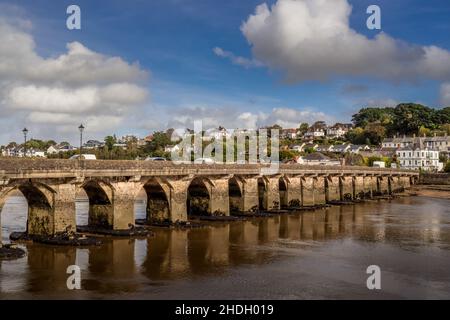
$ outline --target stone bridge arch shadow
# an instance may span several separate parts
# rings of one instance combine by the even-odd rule
[[[258,205],[259,211],[263,211],[268,210],[268,193],[267,195],[268,189],[268,183],[265,177],[260,177],[257,179],[258,197]]]
[[[288,188],[289,184],[287,179],[283,176],[279,178],[279,187],[280,203],[280,207],[284,209],[289,207],[290,205],[288,202]]]
[[[186,207],[188,216],[200,216],[211,215],[211,190],[212,182],[206,178],[196,177],[191,182],[187,190]]]
[[[17,194],[21,194],[26,201],[28,207],[25,214],[26,218],[26,223],[25,230],[14,230],[16,231],[25,232],[30,235],[46,236],[54,233],[54,218],[53,209],[54,195],[55,191],[44,184],[27,181],[14,183],[6,188],[7,189],[0,193],[0,233],[2,228],[2,210],[8,198],[12,195]],[[0,234],[0,243],[2,238]]]
[[[236,177],[232,177],[228,180],[229,202],[230,213],[236,213],[243,212],[244,210],[244,201],[242,189],[242,182]]]
[[[113,228],[114,218],[113,202],[112,202],[114,191],[112,186],[101,180],[95,180],[91,179],[84,182],[80,187],[81,190],[77,190],[77,194],[82,193],[81,189],[85,192],[89,202],[88,217],[88,226],[93,227],[111,229]]]
[[[145,218],[146,222],[151,224],[166,223],[171,223],[171,212],[169,202],[169,197],[168,195],[170,187],[166,184],[165,184],[158,180],[160,179],[152,178],[144,183],[143,188],[146,198]]]

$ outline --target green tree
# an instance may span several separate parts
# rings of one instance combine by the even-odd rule
[[[444,172],[445,172],[449,173],[450,171],[450,161],[448,161],[445,166],[444,168]]]
[[[117,140],[115,136],[114,136],[108,135],[110,136],[106,136],[104,140],[105,144],[106,147],[108,151],[111,151],[113,148],[114,144],[118,143],[117,142]]]
[[[299,127],[299,131],[301,135],[304,135],[307,131],[309,127],[309,124],[307,123],[301,123]]]
[[[153,134],[153,138],[152,141],[148,142],[146,146],[145,147],[145,151],[151,155],[154,156],[162,156],[165,152],[164,153],[164,148],[169,145],[173,145],[173,143],[170,138],[167,134],[166,132],[158,131]]]
[[[363,108],[357,113],[352,116],[352,121],[355,127],[359,127],[364,128],[370,123],[374,123],[376,122],[380,123],[385,126],[390,125],[393,121],[394,113],[394,109],[390,107],[383,108],[375,107],[371,107],[367,108]]]
[[[435,117],[435,111],[428,107],[419,104],[409,103],[402,103],[397,106],[394,110],[394,115],[393,130],[402,134],[410,135],[414,134],[418,134],[418,130],[422,125],[426,128],[434,129],[438,127],[433,121]]]
[[[365,138],[365,143],[371,145],[369,144],[376,145],[381,144],[382,140],[386,137],[386,128],[382,125],[379,123],[369,123],[365,128],[363,134]]]

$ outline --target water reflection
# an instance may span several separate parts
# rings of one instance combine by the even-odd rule
[[[449,201],[423,198],[407,198],[388,202],[370,202],[353,206],[332,207],[318,211],[254,219],[247,221],[211,225],[204,228],[188,230],[177,230],[155,229],[155,236],[147,239],[106,239],[101,247],[83,248],[55,247],[26,243],[27,256],[19,260],[0,262],[0,297],[36,295],[44,297],[107,297],[111,294],[141,294],[150,288],[163,287],[169,284],[206,278],[215,279],[233,275],[233,270],[248,266],[261,266],[254,271],[264,270],[263,265],[283,265],[293,258],[302,259],[326,249],[329,245],[345,248],[347,242],[372,244],[384,251],[387,258],[393,254],[397,257],[420,248],[416,259],[435,258],[437,264],[450,266],[450,220]],[[66,287],[66,268],[73,264],[80,265],[83,274],[82,290],[78,292],[69,292]],[[448,273],[438,275],[440,281],[448,281]],[[334,250],[327,254],[332,265]],[[286,265],[286,271],[297,272]],[[429,252],[438,252],[437,256],[430,256]],[[281,281],[273,286],[286,285]],[[145,203],[141,209],[145,211]],[[313,267],[310,272],[315,272]]]

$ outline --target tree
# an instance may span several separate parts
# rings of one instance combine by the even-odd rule
[[[347,140],[354,144],[361,144],[365,143],[364,129],[360,127],[357,127],[347,132],[346,137]]]
[[[154,156],[160,156],[165,153],[164,152],[164,148],[169,145],[172,145],[173,143],[170,138],[167,134],[166,132],[158,131],[153,134],[153,138],[152,141],[148,142],[144,150]]]
[[[110,136],[106,136],[104,140],[105,144],[106,147],[108,151],[111,151],[113,149],[113,145],[117,143],[117,140],[115,136],[108,135]]]
[[[449,124],[450,122],[450,107],[447,107],[436,111],[433,119],[436,124]]]
[[[444,169],[445,172],[450,173],[450,161],[448,161],[445,166]]]
[[[419,129],[418,134],[420,136],[430,136],[431,132],[431,130],[427,128],[422,125]]]
[[[375,107],[370,107],[368,108],[364,108],[360,109],[358,113],[357,113],[352,116],[352,121],[355,127],[359,127],[364,128],[370,123],[378,122],[386,126],[392,123],[394,114],[394,109],[390,107],[383,108]]]
[[[428,107],[419,104],[409,103],[402,103],[397,106],[394,110],[394,115],[393,130],[402,134],[410,135],[414,134],[418,134],[418,131],[421,126],[424,126],[425,128],[436,129],[437,125],[433,121],[435,117],[435,111]]]
[[[376,145],[381,144],[382,140],[386,137],[386,129],[384,126],[379,123],[370,123],[365,127],[363,135],[365,138],[365,144],[369,144]]]
[[[450,123],[446,123],[446,124],[441,125],[441,130],[448,134],[450,134]]]
[[[304,135],[307,131],[309,127],[309,124],[307,123],[301,123],[299,127],[299,131],[301,135]]]

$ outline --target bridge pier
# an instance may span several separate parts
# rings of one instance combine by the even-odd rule
[[[285,203],[287,207],[300,207],[302,203],[301,204],[302,194],[302,181],[301,176],[292,176],[290,177],[286,177],[285,181],[287,181],[287,188],[285,197],[286,197]],[[280,197],[281,199],[281,195],[280,193]]]
[[[378,179],[378,191],[383,195],[388,195],[391,193],[390,186],[389,177],[387,176],[379,176]]]
[[[187,201],[187,196],[189,184],[191,183],[191,179],[187,178],[176,179],[172,179],[168,178],[167,181],[170,186],[169,198],[168,199],[170,211],[170,219],[172,223],[180,222],[184,222],[188,220]]]
[[[325,179],[325,187],[326,201],[329,202],[337,201],[341,201],[341,184],[340,179],[342,179],[338,176],[326,176]]]
[[[372,175],[366,175],[364,178],[364,187],[366,191],[366,198],[371,198],[379,192],[378,189],[378,182],[377,177],[376,177]]]
[[[278,175],[274,176],[270,176],[266,178],[267,184],[266,194],[267,198],[267,210],[279,210],[280,208],[280,204],[279,181],[280,177],[281,176]]]
[[[340,188],[341,192],[340,197],[341,200],[348,200],[346,201],[353,200],[355,197],[354,192],[354,188],[353,183],[354,185],[354,180],[353,176],[344,176],[340,177]]]
[[[391,180],[391,189],[392,193],[399,193],[403,192],[403,187],[401,183],[400,178],[399,176],[394,176],[390,178]]]
[[[361,175],[358,175],[354,177],[354,193],[355,199],[362,199],[366,198],[367,191],[367,187],[365,184],[365,177]]]
[[[75,206],[76,192],[76,184],[66,184],[54,185],[50,186],[56,191],[54,195],[54,202],[53,209],[54,219],[54,232],[55,234],[68,231],[76,232],[76,210]]]
[[[212,215],[217,216],[230,216],[229,185],[229,177],[222,177],[220,178],[210,178],[212,185],[210,191],[211,196],[210,203],[210,211]]]
[[[243,211],[246,212],[254,212],[258,210],[259,206],[258,183],[258,177],[245,177],[243,180],[242,188],[243,206]]]
[[[107,209],[108,214],[112,214],[112,226],[113,230],[126,230],[135,225],[134,203],[137,195],[142,185],[136,182],[127,181],[125,182],[116,182],[110,183],[114,191],[113,196],[113,201],[111,207]]]
[[[312,176],[304,176],[301,178],[302,206],[314,206],[315,202],[315,178]]]
[[[400,182],[401,186],[405,189],[407,189],[411,187],[411,178],[408,176],[401,176],[400,178]]]
[[[326,203],[325,192],[325,181],[326,177],[310,176],[302,176],[301,181],[302,206],[308,206],[321,205]]]

